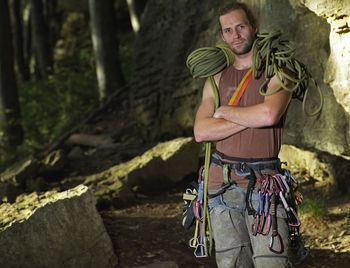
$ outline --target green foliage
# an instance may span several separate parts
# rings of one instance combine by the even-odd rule
[[[98,93],[96,87],[96,79],[94,73],[90,72],[83,73],[75,72],[68,68],[59,68],[54,75],[50,76],[48,81],[42,81],[30,82],[20,85],[20,101],[23,118],[23,126],[26,138],[25,143],[30,147],[37,149],[50,142],[69,127],[82,113],[91,109],[98,105]]]
[[[5,169],[11,163],[27,155],[36,150],[42,149],[46,146],[62,133],[72,127],[80,120],[83,114],[98,106],[98,92],[96,86],[96,79],[94,70],[83,72],[77,72],[66,66],[64,67],[57,67],[55,74],[50,76],[47,81],[33,81],[25,83],[19,85],[20,104],[22,113],[22,121],[25,137],[23,144],[16,148],[10,148],[0,147],[0,171]],[[4,134],[0,133],[0,138]]]
[[[299,211],[301,215],[309,216],[320,219],[324,218],[327,215],[328,211],[326,204],[321,200],[305,199],[300,206]]]

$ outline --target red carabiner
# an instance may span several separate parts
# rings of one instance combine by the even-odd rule
[[[252,235],[256,236],[258,232],[259,218],[257,214],[255,217],[255,223],[252,223],[251,227]]]
[[[273,234],[271,235],[269,247],[270,251],[276,254],[281,254],[283,251],[283,246],[282,241],[279,234],[278,233],[274,235]],[[277,250],[273,249],[274,243],[274,238],[277,237],[278,242],[279,246],[279,250]]]

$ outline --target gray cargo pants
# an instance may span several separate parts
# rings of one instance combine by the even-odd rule
[[[277,229],[283,244],[283,252],[279,254],[274,253],[269,250],[268,246],[270,242],[272,228],[270,228],[269,234],[265,236],[261,234],[252,235],[251,226],[254,221],[254,217],[246,212],[244,214],[245,204],[245,193],[246,189],[234,186],[232,186],[227,190],[223,194],[208,200],[213,238],[215,242],[216,260],[217,266],[220,268],[240,267],[245,268],[253,267],[264,268],[274,268],[291,267],[289,260],[290,247],[288,226],[286,222],[286,213],[282,206],[277,205]],[[253,193],[252,204],[255,210],[257,207],[257,195]],[[274,249],[279,247],[277,238],[274,241]],[[209,194],[213,194],[218,191],[209,190]]]

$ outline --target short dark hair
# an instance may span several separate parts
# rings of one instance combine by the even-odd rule
[[[237,2],[233,1],[235,2],[230,2],[223,5],[218,9],[218,17],[219,17],[228,13],[234,10],[241,9],[245,12],[246,15],[250,25],[251,25],[253,29],[257,29],[257,21],[253,13],[247,5],[243,3]],[[221,32],[221,25],[219,20],[220,30]]]

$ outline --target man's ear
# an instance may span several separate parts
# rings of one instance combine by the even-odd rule
[[[226,42],[226,40],[224,38],[223,34],[221,32],[221,37],[224,42]]]

